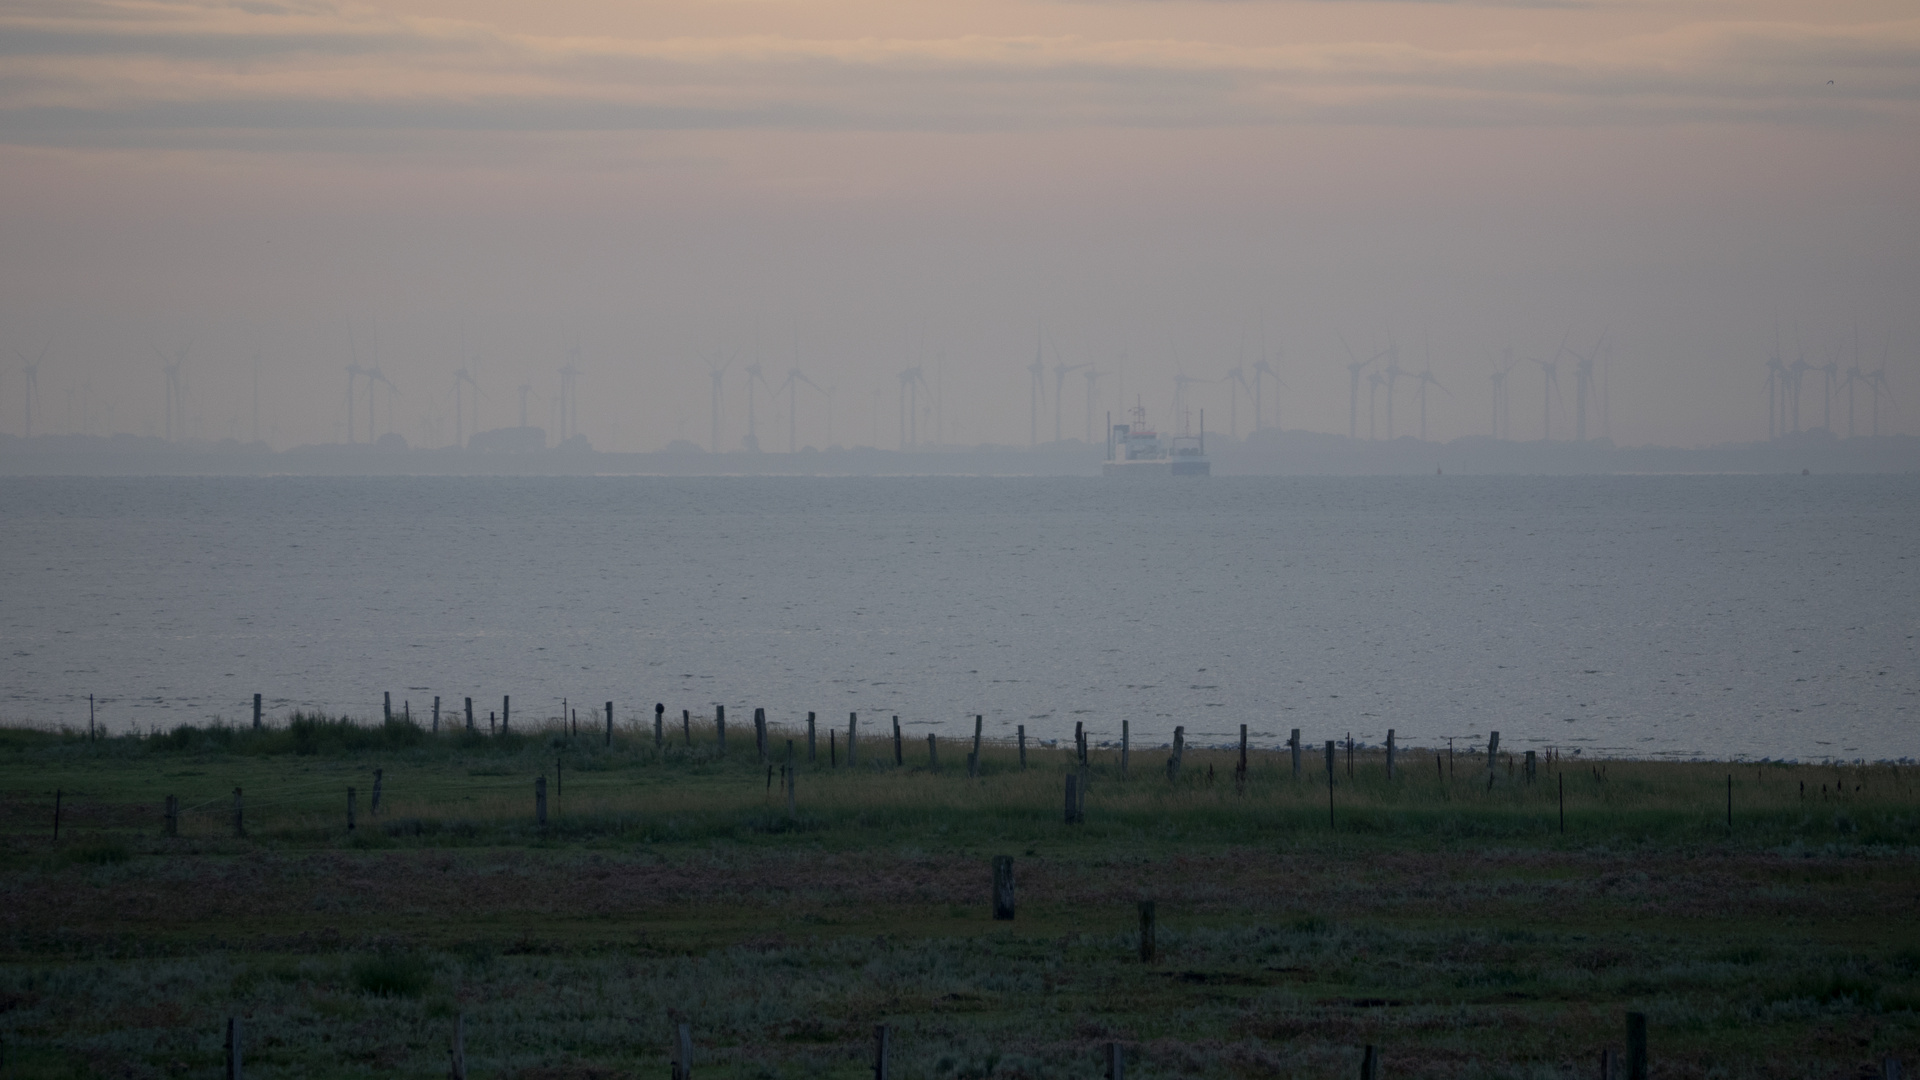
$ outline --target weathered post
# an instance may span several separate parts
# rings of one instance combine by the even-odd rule
[[[410,699],[403,699],[403,711],[402,718],[406,723],[411,724]]]
[[[163,835],[167,837],[178,837],[179,804],[178,796],[169,794],[165,798],[163,817]]]
[[[95,705],[95,696],[89,693],[89,722],[88,737],[90,742],[96,740]],[[256,694],[256,729],[258,725],[258,701],[259,695]]]
[[[1086,755],[1083,722],[1076,721],[1074,736],[1076,759],[1077,763],[1085,763]]]
[[[1296,781],[1300,779],[1302,768],[1302,745],[1300,729],[1291,729],[1289,741],[1293,777]]]
[[[1243,722],[1239,727],[1239,750],[1236,771],[1236,784],[1237,788],[1243,789],[1247,778],[1248,762],[1248,750],[1247,746],[1248,726]]]
[[[837,768],[837,731],[830,729],[830,768]]]
[[[693,1080],[692,1064],[693,1050],[689,1024],[677,1024],[672,1080]]]
[[[875,1027],[874,1063],[873,1068],[874,1080],[890,1080],[889,1058],[890,1044],[890,1025],[880,1024]]]
[[[976,713],[976,720],[972,752],[969,764],[969,776],[974,777],[978,775],[982,744],[983,722],[983,715]]]
[[[457,1013],[456,1022],[449,1046],[450,1064],[449,1080],[467,1080],[467,1075],[464,1057],[464,1013]]]
[[[757,753],[761,763],[765,763],[767,756],[767,734],[765,708],[756,707],[754,711],[754,719]]]
[[[724,755],[726,746],[725,711],[724,705],[716,705],[715,717],[718,749],[719,754]]]
[[[1490,775],[1496,772],[1499,741],[1499,731],[1491,731],[1486,753],[1487,757],[1487,768]]]
[[[547,784],[545,776],[536,778],[535,785],[535,810],[537,826],[544,829],[547,823]]]
[[[849,735],[848,758],[850,767],[857,765],[857,712],[849,712]]]
[[[1015,897],[1012,855],[999,855],[992,858],[992,877],[993,881],[992,902],[993,919],[1000,921],[1012,920],[1015,916]]]
[[[892,717],[894,750],[896,767],[904,766],[902,729],[897,715]]]
[[[937,771],[938,767],[937,756],[937,741],[935,733],[929,733],[927,737],[928,767],[930,771]]]
[[[438,725],[440,714],[441,699],[439,695],[435,695],[433,701],[430,733],[437,734]]]
[[[1124,1080],[1124,1058],[1122,1046],[1119,1042],[1108,1042],[1105,1047],[1106,1055],[1106,1080]]]
[[[253,696],[253,730],[260,730],[263,725],[263,695],[256,692]],[[90,735],[92,727],[92,698],[90,694]]]
[[[605,702],[606,724],[606,734],[605,745],[610,748],[614,725],[614,710],[612,701]]]
[[[242,1033],[241,1022],[238,1017],[228,1017],[225,1044],[225,1080],[242,1080],[243,1073],[242,1054]]]
[[[1536,776],[1537,760],[1536,751],[1530,750],[1525,752],[1524,773],[1526,783],[1530,785],[1534,782]]]
[[[1355,748],[1355,741],[1350,732],[1346,739],[1346,772],[1351,780],[1355,775],[1355,764],[1354,760]]]
[[[383,769],[374,769],[374,780],[370,800],[370,815],[377,815],[380,809],[383,781]]]
[[[234,790],[232,817],[234,834],[236,838],[245,837],[243,813],[242,790],[237,786]]]
[[[510,731],[510,696],[503,694],[503,702],[501,714],[501,724],[500,726],[502,733]]]
[[[1386,778],[1390,781],[1394,779],[1396,759],[1396,733],[1394,729],[1389,729],[1386,738]]]
[[[391,692],[383,692],[383,721],[390,723],[392,721],[391,706]]]
[[[1027,766],[1026,742],[1024,725],[1017,725],[1017,739],[1019,767],[1023,772]]]
[[[1325,751],[1328,796],[1329,800],[1329,820],[1330,828],[1334,827],[1334,796],[1336,753],[1336,740],[1326,740]]]
[[[1065,824],[1071,825],[1077,823],[1079,806],[1078,795],[1078,783],[1079,777],[1073,773],[1067,773],[1065,780]]]
[[[1122,779],[1127,779],[1130,751],[1130,721],[1122,719],[1122,741],[1120,757],[1120,774]]]
[[[1157,954],[1155,901],[1149,899],[1138,901],[1139,927],[1139,958],[1144,963],[1151,963],[1155,961]]]
[[[655,740],[656,750],[664,750],[664,719],[665,707],[663,703],[656,703],[655,710]]]
[[[816,713],[811,711],[807,714],[807,761],[809,765],[817,763],[816,722]]]
[[[347,805],[346,828],[350,833],[356,831],[356,814],[357,792],[355,787],[349,786],[347,790]]]
[[[689,749],[692,745],[690,719],[690,710],[683,709],[683,732],[685,744]]]
[[[473,704],[473,699],[469,696],[465,698],[465,726],[467,731],[471,732],[475,730],[475,724]]]
[[[1376,1048],[1373,1044],[1365,1044],[1360,1071],[1360,1080],[1378,1080],[1378,1054]]]
[[[1176,726],[1171,753],[1167,761],[1166,769],[1169,782],[1174,782],[1178,780],[1182,765],[1184,742],[1184,726]]]
[[[1619,1075],[1618,1052],[1609,1046],[1601,1051],[1600,1074],[1600,1080],[1620,1080]]]
[[[1646,1014],[1639,1012],[1628,1012],[1626,1016],[1627,1028],[1627,1080],[1648,1080],[1648,1047]]]

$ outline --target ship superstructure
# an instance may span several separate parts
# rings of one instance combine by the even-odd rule
[[[1204,411],[1199,435],[1162,436],[1148,425],[1143,405],[1137,404],[1129,413],[1129,422],[1115,424],[1110,421],[1107,454],[1102,473],[1108,476],[1210,476],[1210,463],[1205,450]]]

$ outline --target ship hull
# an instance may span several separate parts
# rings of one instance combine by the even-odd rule
[[[1103,463],[1103,475],[1110,477],[1132,477],[1141,478],[1183,476],[1210,476],[1210,463],[1204,460],[1172,460],[1162,459]]]

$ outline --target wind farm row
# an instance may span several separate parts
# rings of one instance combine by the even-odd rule
[[[1479,348],[1486,365],[1473,374],[1475,348],[1446,348],[1444,374],[1428,335],[1421,334],[1416,361],[1389,330],[1360,350],[1340,331],[1336,356],[1310,359],[1243,339],[1230,360],[1186,362],[1176,347],[1147,362],[1126,354],[1069,356],[1055,337],[1041,330],[1025,367],[1026,423],[1014,421],[1012,383],[1012,362],[954,364],[921,350],[895,372],[854,378],[826,357],[811,371],[802,366],[798,341],[785,368],[744,352],[698,354],[707,390],[704,410],[676,408],[676,429],[648,440],[678,452],[782,452],[849,446],[913,452],[984,445],[981,429],[991,429],[1004,447],[1097,446],[1112,418],[1143,406],[1158,428],[1179,435],[1202,433],[1212,406],[1211,435],[1238,439],[1284,426],[1337,433],[1327,392],[1334,364],[1346,373],[1345,435],[1355,441],[1432,440],[1432,418],[1442,410],[1447,434],[1531,442],[1610,440],[1617,344],[1608,330],[1579,336],[1571,329],[1539,348]],[[377,336],[349,331],[344,338],[344,393],[322,410],[335,443],[386,447],[496,449],[591,448],[579,403],[580,380],[587,379],[596,418],[603,423],[636,371],[669,375],[685,396],[684,360],[652,363],[606,353],[591,362],[577,337],[544,357],[515,361],[464,350],[449,370],[411,361],[406,391],[384,368]],[[1843,404],[1845,437],[1878,437],[1893,397],[1885,345],[1878,368],[1864,367],[1859,334],[1833,344],[1821,363],[1798,341],[1790,361],[1776,328],[1767,370],[1767,440],[1818,430],[1837,437],[1835,407]],[[218,405],[207,406],[187,380],[193,342],[159,347],[118,392],[159,408],[145,431],[172,443],[209,440],[278,441],[262,422],[261,353],[252,354],[248,393],[234,395],[229,362]],[[0,397],[15,398],[0,414],[19,417],[18,434],[104,434],[113,410],[97,406],[92,377],[62,385],[66,420],[51,427],[40,378],[53,342],[13,350],[13,369],[0,371]],[[1821,391],[1818,425],[1801,409],[1810,375]],[[955,386],[965,378],[970,403],[955,403]],[[982,383],[997,415],[981,416]],[[153,372],[151,394],[143,390],[140,370]],[[706,431],[687,428],[703,410]],[[1515,396],[1523,398],[1519,426],[1512,410]]]

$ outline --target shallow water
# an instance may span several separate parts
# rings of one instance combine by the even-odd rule
[[[424,718],[436,693],[450,710],[470,694],[482,716],[512,694],[515,718],[558,715],[563,696],[583,714],[612,698],[621,721],[651,717],[652,704],[794,721],[812,709],[839,725],[855,710],[871,732],[896,713],[915,732],[969,733],[979,712],[989,734],[1065,738],[1084,720],[1098,741],[1117,739],[1124,718],[1138,744],[1159,745],[1182,723],[1194,741],[1228,743],[1245,722],[1259,745],[1332,738],[1471,746],[1498,729],[1504,745],[1610,754],[1874,759],[1919,756],[1920,477],[1459,477],[1219,479],[1117,484],[1097,478],[166,478],[0,479],[0,648],[0,720],[85,726],[89,692],[110,729],[248,716],[257,689],[274,715],[302,706],[377,718],[383,690]]]

